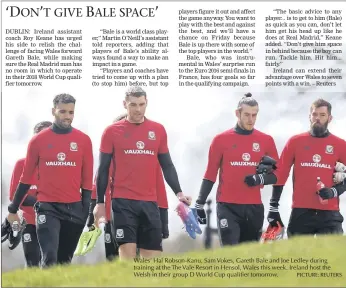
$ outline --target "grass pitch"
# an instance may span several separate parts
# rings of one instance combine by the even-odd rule
[[[181,255],[165,255],[164,257],[141,262],[126,262],[102,263],[95,265],[76,265],[55,267],[44,271],[37,269],[17,270],[2,274],[2,287],[106,287],[127,286],[136,287],[193,286],[204,287],[231,286],[240,287],[249,286],[258,287],[262,286],[271,287],[302,287],[306,286],[323,287],[346,287],[346,236],[324,236],[319,238],[307,237],[298,237],[294,239],[280,241],[270,244],[248,244],[213,250],[192,252]]]

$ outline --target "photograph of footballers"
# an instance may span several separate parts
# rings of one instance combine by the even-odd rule
[[[102,97],[97,100],[90,94],[80,95],[77,88],[54,93],[48,89],[21,96],[28,109],[4,111],[7,121],[3,123],[3,191],[9,191],[3,195],[2,255],[16,260],[4,263],[4,270],[34,266],[47,267],[57,264],[77,264],[119,261],[136,257],[150,258],[162,255],[205,249],[205,223],[218,232],[210,236],[212,249],[241,244],[260,242],[263,231],[269,231],[264,237],[287,240],[300,235],[343,234],[345,229],[344,215],[346,207],[344,196],[346,172],[345,145],[346,131],[344,127],[346,117],[341,103],[346,100],[341,93],[305,93],[304,97],[291,94],[260,93],[250,89],[235,93],[223,88],[212,96],[206,91],[194,95],[194,89],[185,88],[184,93],[170,94],[172,101],[167,101],[166,89],[133,86],[102,90]],[[193,239],[188,236],[175,209],[181,200],[196,209],[202,234]],[[92,225],[102,228],[94,247],[83,256],[73,257],[77,244],[83,231],[88,231]],[[29,113],[37,107],[42,113]],[[212,203],[210,207],[205,204],[210,199]],[[207,220],[207,209],[212,209]],[[17,234],[14,227],[22,228]]]

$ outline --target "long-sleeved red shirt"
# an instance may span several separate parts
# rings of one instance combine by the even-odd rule
[[[39,182],[38,191],[38,201],[45,202],[52,202],[69,203],[81,201],[81,194],[80,189],[92,190],[93,176],[93,163],[92,144],[89,136],[78,130],[73,128],[71,132],[66,134],[58,134],[49,129],[45,129],[33,137],[29,143],[22,176],[20,182],[26,184],[31,184],[36,170]]]
[[[346,141],[334,135],[330,134],[326,137],[322,138],[313,137],[307,132],[291,137],[285,146],[281,154],[276,173],[278,180],[277,185],[284,185],[288,178],[292,165],[294,165],[292,179],[293,177],[293,187],[292,208],[305,208],[327,210],[339,210],[339,198],[328,199],[328,204],[321,204],[316,191],[317,177],[319,177],[326,187],[330,187],[334,185],[333,180],[334,169],[336,162],[346,163]]]
[[[117,168],[115,172],[114,189],[112,197],[146,201],[157,201],[157,175],[156,170],[158,165],[158,154],[163,154],[168,153],[167,140],[167,135],[164,127],[160,124],[147,119],[139,125],[128,122],[125,118],[107,127],[102,136],[100,148],[100,152],[112,154]]]
[[[25,158],[22,158],[17,161],[13,170],[11,179],[10,186],[9,200],[12,201],[16,190],[19,183],[20,178],[22,174],[25,160]],[[33,207],[25,206],[19,206],[23,213],[23,216],[28,224],[35,225],[35,212]],[[38,182],[36,175],[32,179],[28,194],[26,195],[30,195],[36,197],[37,193],[37,180]]]
[[[256,174],[256,167],[264,155],[268,155],[278,161],[278,153],[274,141],[272,137],[259,131],[254,129],[252,133],[248,135],[239,134],[233,128],[215,136],[209,150],[208,166],[203,178],[215,182],[219,171],[219,184],[217,190],[217,202],[233,203],[240,204],[262,204],[260,190],[260,186],[253,187],[249,187],[244,182],[244,178],[248,175]]]

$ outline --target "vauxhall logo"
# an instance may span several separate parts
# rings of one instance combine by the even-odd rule
[[[301,165],[303,167],[310,167],[319,168],[332,169],[330,165],[329,164],[319,163],[323,160],[322,159],[321,155],[317,154],[314,154],[312,158],[312,162],[302,162]]]
[[[145,149],[145,143],[142,141],[137,141],[136,144],[136,148],[138,149],[125,149],[124,152],[126,154],[136,154],[155,155],[155,152],[153,150],[149,150]]]
[[[76,162],[66,161],[66,154],[62,152],[61,152],[57,154],[57,160],[59,161],[46,161],[46,166],[63,166],[76,167]]]
[[[242,160],[244,161],[231,161],[230,164],[232,166],[256,166],[259,164],[256,162],[250,161],[251,159],[251,155],[248,153],[243,153],[242,156]]]

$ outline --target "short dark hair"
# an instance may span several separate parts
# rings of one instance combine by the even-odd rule
[[[76,100],[74,97],[69,94],[63,93],[64,94],[59,94],[54,97],[53,102],[54,108],[56,108],[59,103],[62,103],[67,104],[71,103],[75,104]]]
[[[135,97],[139,97],[137,98],[144,96],[146,97],[147,96],[145,90],[138,86],[131,86],[133,87],[129,87],[125,93],[125,99],[129,99],[127,98],[131,96]]]
[[[34,134],[36,134],[40,132],[44,129],[50,127],[52,124],[52,122],[48,121],[42,121],[38,123],[34,126]]]
[[[116,117],[113,121],[113,123],[115,123],[122,120],[127,117],[127,113],[123,113],[125,114],[122,114]]]
[[[242,105],[247,105],[252,107],[259,106],[257,101],[253,98],[251,93],[246,93],[238,103],[237,110],[241,110],[242,106],[241,108]]]
[[[313,108],[327,107],[328,113],[330,115],[331,115],[332,107],[331,103],[321,98],[320,98],[316,100],[312,103],[312,104],[310,108],[310,112],[311,112]]]

